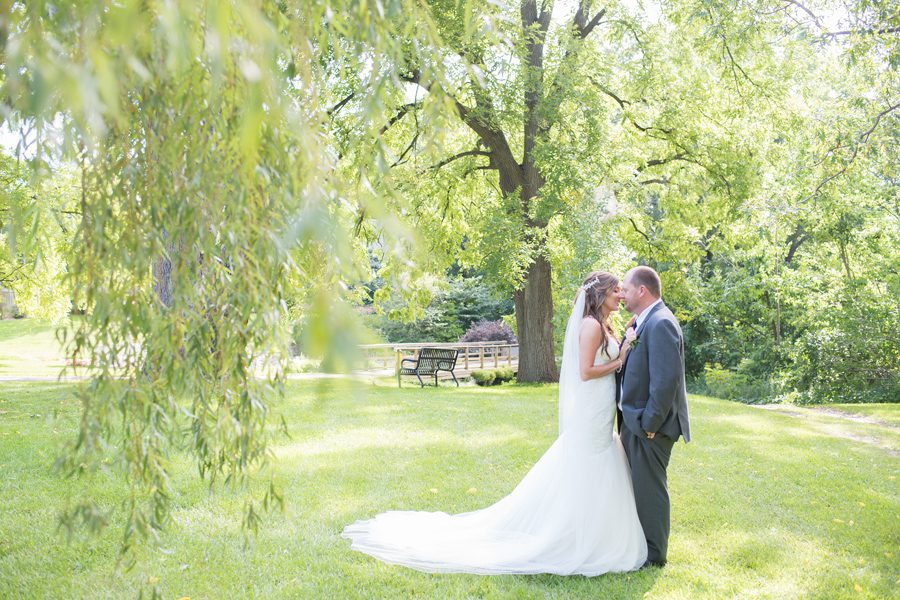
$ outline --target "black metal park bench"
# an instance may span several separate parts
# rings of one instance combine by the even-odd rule
[[[398,387],[402,387],[401,376],[406,375],[415,375],[421,386],[425,386],[422,376],[433,376],[435,385],[438,386],[438,371],[444,371],[450,374],[458,387],[459,383],[453,371],[455,367],[459,351],[451,348],[432,348],[424,347],[419,352],[417,358],[402,359],[398,374]]]

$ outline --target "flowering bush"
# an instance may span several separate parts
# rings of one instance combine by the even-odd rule
[[[511,328],[501,320],[491,321],[482,319],[473,324],[459,340],[461,342],[506,341],[512,343],[516,343],[517,339]]]

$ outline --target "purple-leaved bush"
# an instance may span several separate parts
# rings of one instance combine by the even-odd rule
[[[506,341],[512,343],[516,343],[517,339],[511,328],[501,320],[491,321],[481,319],[472,325],[460,339],[460,342]]]

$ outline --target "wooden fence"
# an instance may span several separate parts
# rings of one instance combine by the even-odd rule
[[[406,343],[361,345],[360,349],[365,357],[365,369],[371,371],[386,371],[396,373],[403,358],[416,358],[419,350],[425,347],[436,348],[453,348],[459,350],[455,373],[464,377],[474,370],[487,368],[508,367],[517,370],[519,344],[502,341],[490,341],[492,342],[450,343]]]

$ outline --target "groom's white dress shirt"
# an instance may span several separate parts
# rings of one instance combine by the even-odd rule
[[[639,329],[650,313],[654,306],[662,302],[662,298],[660,298],[644,309],[637,317],[634,326],[635,332]],[[620,383],[620,395],[618,405],[620,411],[622,408],[622,400],[624,388],[624,378]]]
[[[649,315],[653,308],[653,307],[662,302],[662,298],[660,298],[650,305],[643,311],[637,316],[635,324],[635,331],[638,330]]]

